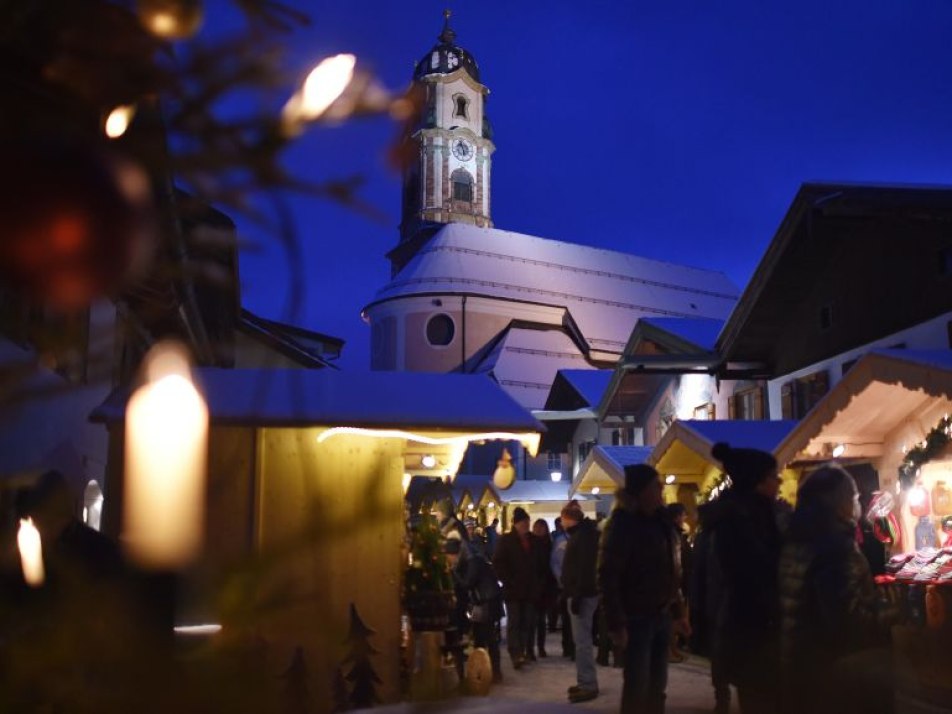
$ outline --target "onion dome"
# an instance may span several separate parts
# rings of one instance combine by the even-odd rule
[[[461,68],[465,70],[475,81],[479,82],[480,78],[478,65],[475,59],[469,52],[455,44],[456,32],[450,27],[449,20],[452,13],[448,10],[444,10],[444,27],[438,38],[439,42],[423,57],[416,64],[414,72],[414,80],[419,80],[428,75],[439,74],[449,74]]]

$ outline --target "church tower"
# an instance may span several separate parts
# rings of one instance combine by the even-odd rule
[[[443,29],[435,46],[416,63],[413,80],[423,103],[417,124],[410,128],[405,140],[412,143],[410,160],[404,171],[402,217],[400,231],[400,245],[391,257],[396,271],[430,235],[435,224],[457,222],[492,228],[490,216],[490,185],[491,155],[495,148],[484,105],[489,91],[481,82],[478,65],[472,55],[455,43],[455,33],[450,26],[450,13],[447,9]]]

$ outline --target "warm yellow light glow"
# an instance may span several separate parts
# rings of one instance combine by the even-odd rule
[[[453,445],[465,447],[468,443],[491,440],[517,440],[521,442],[533,457],[537,454],[540,437],[539,433],[524,433],[494,432],[463,434],[444,437],[438,437],[394,429],[371,429],[355,427],[334,427],[324,431],[317,436],[317,442],[322,443],[331,437],[344,434],[361,435],[376,438],[398,438],[430,445]]]
[[[148,17],[148,28],[155,34],[161,37],[175,37],[178,33],[178,22],[173,14],[166,12],[157,12]]]
[[[300,90],[291,97],[283,111],[285,122],[292,126],[308,121],[313,121],[321,117],[327,110],[343,93],[353,78],[357,58],[351,54],[340,54],[323,60],[309,73]]]
[[[200,636],[216,634],[222,630],[221,624],[202,624],[200,625],[193,625],[175,626],[173,631],[177,634],[187,636]]]
[[[104,131],[107,137],[114,139],[121,137],[126,131],[135,115],[136,109],[135,105],[122,105],[113,109],[108,115],[104,124]]]
[[[411,483],[412,479],[412,475],[408,473],[404,473],[402,480],[402,485],[404,494],[406,494]]]
[[[431,469],[435,467],[437,463],[436,457],[430,454],[426,454],[421,459],[421,464],[424,468]]]
[[[42,546],[40,534],[33,523],[32,518],[20,519],[17,540],[24,580],[31,587],[38,587],[42,585],[45,579],[45,574],[42,551]]]
[[[669,485],[674,484],[676,480],[676,476],[673,474],[668,474],[665,479],[665,483]]]
[[[487,504],[487,508],[490,509],[494,509],[497,507],[496,506],[495,502],[491,501]]]
[[[204,526],[205,476],[208,429],[208,412],[203,399],[192,383],[189,374],[181,374],[183,367],[188,368],[181,348],[160,344],[146,358],[147,382],[133,394],[127,406],[126,433],[124,518],[125,528],[123,540],[134,560],[146,567],[172,569],[185,565],[195,557],[201,546]]]
[[[591,489],[592,496],[593,495],[598,495],[600,492],[600,488],[596,486]]]

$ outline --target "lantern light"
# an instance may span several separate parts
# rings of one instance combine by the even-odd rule
[[[41,536],[30,517],[20,520],[17,540],[24,580],[29,586],[34,588],[39,587],[44,583],[45,577],[42,549]]]
[[[668,485],[674,484],[676,480],[676,476],[673,474],[668,474],[665,478],[665,483]]]
[[[837,459],[845,453],[846,448],[844,444],[838,444],[832,448],[832,456]]]
[[[592,496],[593,495],[598,495],[600,492],[600,488],[596,486],[591,489]]]

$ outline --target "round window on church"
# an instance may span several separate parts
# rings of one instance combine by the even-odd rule
[[[455,335],[455,325],[451,317],[445,314],[437,314],[429,319],[426,326],[426,336],[429,343],[434,346],[446,346],[451,343]]]

